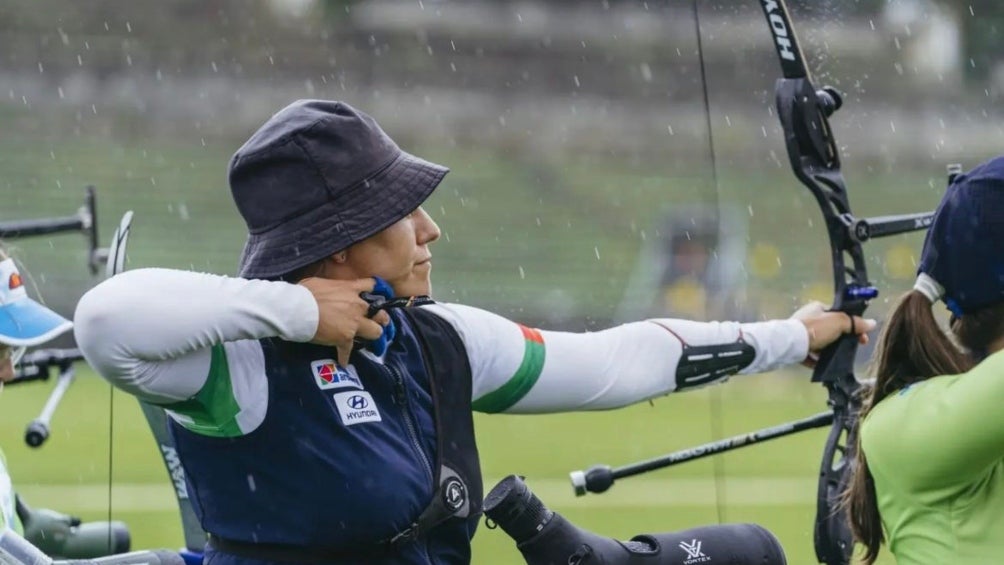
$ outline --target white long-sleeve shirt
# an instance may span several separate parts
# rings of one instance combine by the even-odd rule
[[[236,419],[243,434],[253,430],[264,420],[268,389],[259,339],[273,337],[295,342],[308,342],[317,330],[319,307],[305,286],[164,269],[145,269],[128,272],[103,282],[83,296],[74,315],[77,342],[88,362],[113,384],[145,400],[165,404],[192,399],[213,377],[213,348],[223,348],[233,398],[241,409]],[[598,332],[577,333],[533,330],[482,309],[461,305],[441,303],[426,307],[451,324],[463,341],[472,370],[474,407],[503,395],[504,413],[538,413],[616,408],[676,391],[676,372],[684,345],[731,344],[741,339],[755,350],[755,358],[740,373],[760,373],[805,360],[809,346],[806,326],[795,319],[744,324],[661,319],[629,323]],[[512,387],[512,380],[521,378],[523,386]],[[183,422],[184,414],[170,414]]]

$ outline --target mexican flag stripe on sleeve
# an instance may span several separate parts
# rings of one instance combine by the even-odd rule
[[[522,361],[515,373],[502,387],[480,398],[473,403],[474,410],[486,413],[500,413],[513,406],[529,392],[541,374],[545,358],[545,347],[542,336],[538,330],[518,324],[524,338],[524,353]]]

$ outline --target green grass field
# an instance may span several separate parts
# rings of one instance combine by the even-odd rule
[[[570,471],[598,463],[620,465],[715,439],[715,425],[726,436],[823,411],[826,392],[809,382],[805,371],[760,376],[735,378],[725,385],[615,411],[542,416],[478,416],[477,425],[486,490],[507,474],[521,474],[546,504],[583,527],[614,537],[629,537],[637,533],[669,531],[718,522],[718,505],[726,522],[753,521],[773,531],[783,543],[791,564],[814,563],[812,549],[815,479],[825,432],[818,430],[623,480],[605,494],[575,498],[567,478]],[[22,438],[24,426],[39,412],[52,385],[39,383],[5,388],[0,396],[0,443],[6,452],[17,487],[32,506],[53,508],[92,520],[109,518],[109,464],[111,460],[111,518],[129,523],[135,548],[180,547],[182,537],[173,495],[149,431],[134,400],[121,393],[110,394],[109,386],[83,369],[54,417],[51,439],[40,449],[26,448]],[[513,542],[500,531],[481,528],[475,539],[475,563],[495,565],[521,563]],[[712,423],[712,396],[718,396],[722,419]],[[714,465],[720,465],[724,482],[716,489]],[[114,422],[110,426],[109,407],[114,409]],[[114,441],[109,443],[109,430],[114,429]]]

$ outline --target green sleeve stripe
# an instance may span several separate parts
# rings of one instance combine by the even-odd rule
[[[500,413],[510,408],[522,399],[532,388],[537,381],[542,371],[545,359],[545,348],[541,334],[538,330],[519,325],[525,339],[524,355],[521,364],[513,376],[502,386],[476,400],[473,404],[473,410],[485,413]]]
[[[214,437],[234,437],[243,435],[236,418],[241,409],[234,395],[226,352],[223,345],[215,345],[212,349],[212,359],[208,377],[204,386],[195,396],[187,400],[162,406],[185,418],[177,421],[188,430],[203,435]]]

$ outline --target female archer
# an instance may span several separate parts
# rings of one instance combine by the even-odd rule
[[[229,175],[231,193],[250,230],[237,278],[166,269],[141,269],[113,277],[85,294],[75,313],[77,343],[92,366],[116,386],[166,409],[200,524],[210,535],[206,559],[214,565],[261,565],[282,563],[455,565],[472,561],[470,542],[480,513],[482,487],[471,413],[537,413],[609,409],[719,381],[731,374],[761,372],[803,361],[846,333],[864,334],[875,322],[819,309],[802,311],[797,319],[745,324],[662,319],[636,322],[594,333],[539,331],[475,307],[404,299],[431,294],[431,251],[441,231],[422,206],[448,170],[402,151],[370,116],[340,101],[298,100],[269,119],[232,158]],[[388,304],[413,305],[390,311],[374,307],[359,295],[382,295]],[[703,363],[712,356],[684,351],[692,345],[714,350],[715,368]]]
[[[1004,555],[1004,377],[1004,276],[1004,157],[998,157],[955,179],[940,204],[924,244],[917,282],[893,311],[877,343],[876,381],[861,415],[857,467],[846,495],[850,524],[857,540],[865,546],[864,563],[872,564],[885,541],[900,565],[940,563],[999,563]],[[939,328],[932,312],[932,304],[943,299],[951,312],[948,335]]]

